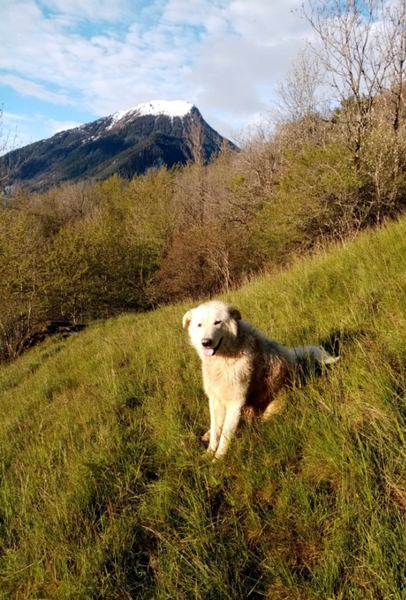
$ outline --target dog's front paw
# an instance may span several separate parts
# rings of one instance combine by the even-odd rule
[[[200,441],[204,444],[206,445],[209,444],[210,440],[210,430],[208,430],[204,435],[200,437]]]

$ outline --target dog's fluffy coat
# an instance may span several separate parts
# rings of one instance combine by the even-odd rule
[[[218,458],[224,455],[239,422],[242,411],[252,415],[261,415],[264,420],[281,410],[283,404],[280,392],[293,378],[299,362],[307,358],[325,364],[335,363],[338,358],[331,357],[323,348],[316,346],[304,346],[290,350],[281,344],[268,338],[242,319],[239,310],[227,303],[216,301],[210,301],[188,311],[183,318],[183,327],[189,331],[191,341],[202,361],[203,382],[205,391],[209,399],[210,417],[210,429],[202,439],[209,442],[208,451]]]

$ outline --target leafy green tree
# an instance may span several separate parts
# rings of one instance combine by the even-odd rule
[[[44,317],[45,312],[43,288],[44,282],[44,266],[43,245],[39,233],[37,221],[25,209],[18,210],[2,207],[0,211],[0,359],[10,359],[16,357],[21,351],[30,335],[38,324]]]

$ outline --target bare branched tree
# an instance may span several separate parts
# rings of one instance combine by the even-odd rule
[[[285,80],[278,85],[276,90],[281,102],[277,103],[277,110],[280,116],[283,121],[297,121],[304,118],[309,115],[318,114],[324,116],[328,114],[330,109],[328,99],[322,94],[321,89],[324,80],[320,63],[311,46],[307,44],[304,49],[292,63]]]
[[[3,107],[0,107],[0,194],[7,183],[15,172],[20,168],[23,163],[19,151],[20,147],[17,130],[13,133],[9,131],[4,133],[3,124]],[[27,157],[24,162],[29,159]]]
[[[309,144],[318,146],[326,144],[331,116],[331,103],[326,91],[324,76],[324,70],[312,46],[308,43],[292,63],[284,81],[279,84],[276,90],[279,98],[274,107],[270,111],[270,119],[275,128],[274,142],[278,141],[279,145],[287,146],[297,150]]]
[[[187,133],[187,141],[193,165],[189,165],[193,180],[192,189],[189,193],[190,195],[189,200],[193,215],[203,224],[206,218],[207,202],[207,187],[205,163],[205,158],[203,149],[204,139],[204,132],[200,120],[193,115],[193,119],[190,123]],[[190,202],[191,198],[194,201]]]
[[[378,39],[378,47],[379,53],[383,56],[386,67],[385,71],[384,88],[387,90],[390,102],[390,110],[392,122],[392,126],[395,133],[399,131],[402,115],[405,110],[406,50],[406,0],[398,0],[398,2],[386,5],[383,11],[383,16]]]
[[[192,160],[195,164],[199,166],[203,166],[205,159],[203,154],[203,150],[204,134],[202,125],[199,119],[193,117],[187,132],[187,137],[188,145]]]
[[[349,142],[353,149],[355,163],[359,165],[359,157],[364,135],[371,123],[373,108],[377,93],[383,89],[389,66],[386,53],[382,53],[379,41],[379,25],[384,15],[384,0],[310,0],[308,6],[302,5],[302,14],[312,27],[318,43],[313,47],[317,57],[325,72],[326,79],[333,88],[336,101],[346,110],[342,113],[347,130]]]

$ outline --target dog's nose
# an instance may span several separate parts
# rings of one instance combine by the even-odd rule
[[[212,346],[212,339],[210,338],[203,338],[201,342],[203,347],[208,347]]]

